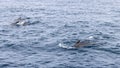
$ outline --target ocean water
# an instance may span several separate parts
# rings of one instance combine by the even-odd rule
[[[0,68],[120,68],[120,0],[0,0]],[[73,44],[75,40],[80,39],[87,39],[85,38],[89,36],[95,36],[99,39],[95,39],[100,42],[99,43],[86,47],[84,47],[76,49],[69,49],[59,48],[58,44],[64,41],[66,45]],[[31,18],[28,20],[32,23],[31,25],[23,26],[18,27],[9,25],[13,22],[14,18],[15,19],[21,16],[23,17],[27,17]]]

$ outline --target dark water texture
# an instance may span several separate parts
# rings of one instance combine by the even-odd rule
[[[120,0],[0,0],[0,68],[119,68],[120,66]],[[92,36],[90,35],[94,36],[99,37],[99,43],[94,45],[95,46],[83,47],[78,49],[72,50],[63,49],[59,47],[58,46],[59,42],[72,41],[78,39],[84,39],[89,36]],[[31,22],[33,22],[33,24],[25,26],[15,27],[10,25],[12,21],[18,17],[20,16],[25,16],[29,17]]]

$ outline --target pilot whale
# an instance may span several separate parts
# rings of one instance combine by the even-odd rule
[[[70,46],[64,43],[59,43],[58,46],[62,48],[69,49],[74,49],[86,46],[93,45],[97,44],[98,40],[97,42],[96,37],[92,36],[91,36],[87,37],[87,38],[82,40],[81,38],[81,40],[77,40],[73,45],[70,45]]]
[[[90,41],[86,40],[87,41],[82,41],[78,40],[73,46],[73,47],[78,48],[84,46],[91,44]]]
[[[24,18],[18,17],[20,18],[15,19],[13,23],[10,25],[19,26],[24,26],[30,23]]]
[[[72,47],[78,48],[81,47],[88,45],[95,44],[95,40],[94,42],[95,38],[96,37],[90,36],[85,40],[81,41],[82,40],[78,40]]]

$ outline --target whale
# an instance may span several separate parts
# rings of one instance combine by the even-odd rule
[[[18,17],[20,18],[15,19],[13,23],[10,25],[19,26],[25,26],[30,23],[24,18]]]
[[[73,49],[80,48],[86,46],[98,44],[96,42],[98,41],[96,41],[94,36],[88,36],[90,37],[85,38],[87,39],[81,40],[78,39],[74,44],[70,45],[70,46],[64,43],[59,43],[58,46],[62,48],[69,49]]]
[[[89,40],[86,40],[82,41],[78,40],[73,46],[73,47],[78,48],[88,45],[90,45],[91,44]]]
[[[82,40],[81,42],[81,40],[77,40],[77,41],[73,46],[73,47],[78,48],[89,45],[92,45],[96,43],[95,41],[95,37],[91,36],[90,35],[87,39],[86,37],[86,40]]]

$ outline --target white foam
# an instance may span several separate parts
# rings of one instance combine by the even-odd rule
[[[62,48],[69,49],[74,49],[75,47],[64,45],[66,44],[59,43],[58,46]]]
[[[94,38],[94,36],[90,36],[89,35],[88,40],[93,40]]]

